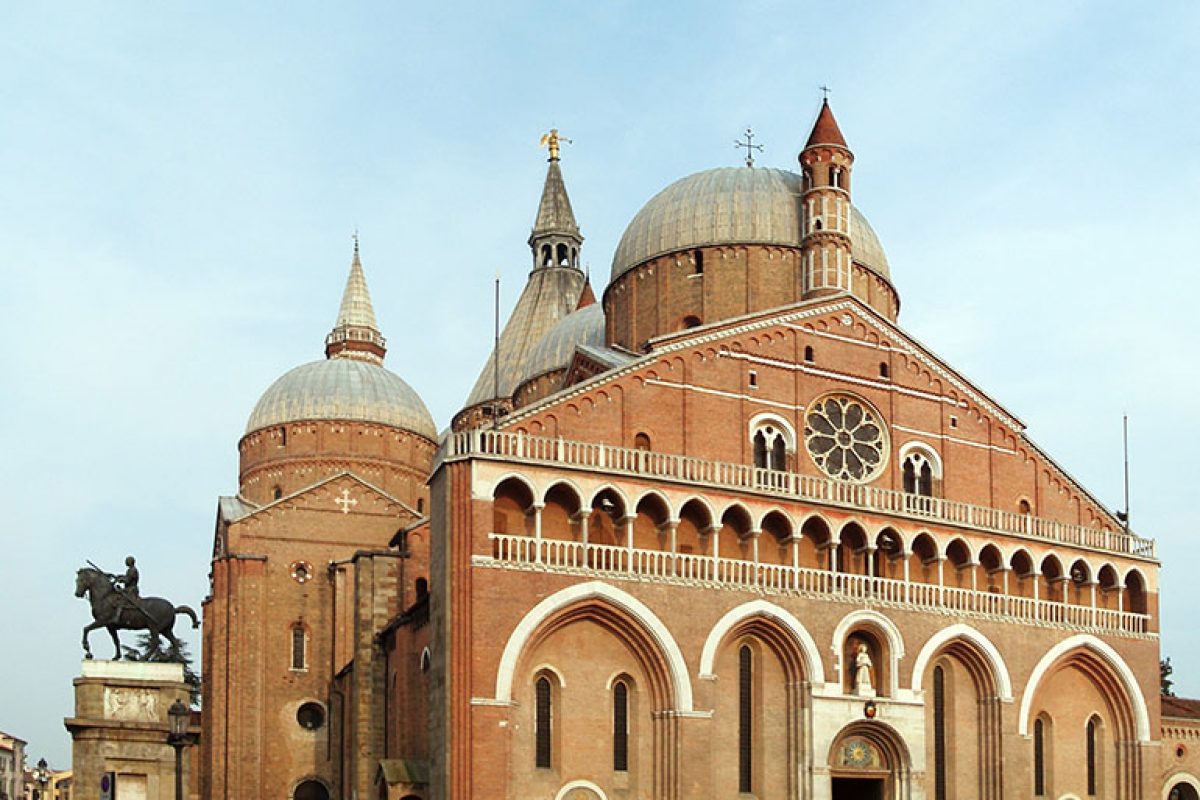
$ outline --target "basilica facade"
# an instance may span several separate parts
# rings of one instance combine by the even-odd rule
[[[597,294],[579,266],[583,237],[568,196],[555,137],[532,233],[529,280],[463,407],[440,435],[417,392],[384,366],[387,345],[375,317],[357,247],[326,358],[288,371],[262,395],[241,438],[238,492],[218,502],[209,598],[204,602],[202,796],[206,800],[552,798],[803,798],[807,799],[1198,798],[1200,705],[1159,701],[1158,568],[1153,541],[1132,532],[1030,438],[1019,418],[901,328],[899,292],[883,247],[852,198],[854,155],[825,103],[792,171],[751,166],[706,170],[671,183],[634,215],[613,256],[610,282]]]

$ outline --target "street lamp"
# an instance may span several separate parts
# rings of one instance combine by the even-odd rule
[[[41,800],[46,797],[46,788],[50,778],[50,774],[47,762],[45,758],[40,758],[33,772],[34,780],[40,785],[40,791],[36,792],[34,800]]]
[[[175,749],[175,800],[183,800],[183,784],[182,753],[183,749],[191,744],[188,730],[191,713],[188,707],[177,698],[168,710],[169,726],[168,744]]]

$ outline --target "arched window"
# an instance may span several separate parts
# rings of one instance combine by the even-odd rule
[[[291,670],[306,670],[306,633],[302,624],[295,624],[291,630],[292,641]]]
[[[422,600],[427,597],[429,593],[428,580],[423,577],[418,577],[415,582],[415,592],[418,600]]]
[[[1088,796],[1096,796],[1098,780],[1097,771],[1097,719],[1093,717],[1087,721],[1086,732],[1086,755],[1087,789]]]
[[[535,764],[536,768],[549,769],[552,765],[552,744],[551,740],[552,710],[552,688],[549,678],[543,675],[536,680],[535,691]]]
[[[946,724],[945,701],[945,675],[943,667],[939,665],[934,668],[933,681],[934,727],[935,800],[946,800],[947,775],[946,764]]]
[[[739,705],[738,722],[738,768],[739,792],[750,793],[752,789],[752,755],[753,751],[752,730],[753,726],[752,665],[752,652],[749,646],[743,645],[739,650],[738,701]]]
[[[901,449],[902,463],[902,485],[905,493],[922,497],[934,497],[940,477],[940,465],[936,455],[924,446],[910,445]]]
[[[682,325],[684,329],[689,329],[699,327],[702,323],[701,319],[694,315],[688,315],[683,318]]]
[[[815,358],[814,350],[812,346],[806,346],[804,350],[804,361],[810,363],[814,362]]]
[[[1033,741],[1034,751],[1034,795],[1040,797],[1046,795],[1045,766],[1045,726],[1043,720],[1039,718],[1034,722],[1034,737]]]
[[[310,779],[302,782],[295,788],[292,796],[294,800],[329,800],[330,793],[327,787],[319,781]]]
[[[889,366],[887,362],[880,362],[879,367],[879,373],[880,377],[885,379],[889,378],[890,374]]]
[[[643,451],[647,451],[651,450],[651,439],[646,433],[642,432],[636,434],[634,440],[634,449]]]
[[[704,255],[702,250],[697,249],[693,253],[694,274],[704,274]]]
[[[417,498],[417,514],[424,514],[424,498]]]
[[[628,684],[623,680],[618,680],[613,687],[613,771],[628,772],[628,767],[629,709]]]
[[[761,469],[768,469],[782,471],[786,469],[788,444],[785,432],[770,424],[763,424],[755,432],[753,438],[754,462],[755,466]]]
[[[283,491],[280,486],[276,485],[273,489],[273,499],[277,500],[281,499],[283,495]]]

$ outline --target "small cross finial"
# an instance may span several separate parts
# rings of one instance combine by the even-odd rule
[[[560,161],[560,143],[573,143],[572,140],[560,136],[556,128],[552,128],[548,133],[542,135],[539,144],[540,147],[547,147],[549,151],[549,161]]]
[[[828,97],[831,91],[829,87],[824,84],[818,87],[823,94],[823,101],[826,102],[828,101]]]
[[[359,254],[359,231],[357,225],[352,236],[354,247],[354,254],[357,255]]]
[[[764,145],[754,144],[753,141],[754,135],[751,128],[748,127],[743,135],[745,140],[734,140],[735,148],[744,148],[746,151],[746,166],[752,168],[754,163],[753,158],[753,151],[757,150],[761,153],[764,149]]]
[[[348,489],[344,489],[340,497],[335,498],[334,502],[340,506],[343,514],[349,514],[351,506],[357,505],[358,501],[350,496],[350,493]]]

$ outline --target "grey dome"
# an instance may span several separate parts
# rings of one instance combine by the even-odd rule
[[[257,403],[247,423],[246,432],[300,420],[348,420],[377,423],[405,429],[436,442],[437,432],[433,419],[419,395],[400,377],[384,368],[366,361],[336,357],[302,365],[287,372],[268,388]]]
[[[547,332],[530,352],[523,365],[521,383],[552,371],[568,366],[578,345],[587,345],[595,347],[603,347],[605,339],[605,319],[602,306],[596,302],[566,316]]]
[[[774,168],[727,167],[703,171],[681,179],[665,188],[649,201],[630,222],[614,254],[610,279],[615,280],[634,267],[660,255],[695,247],[728,244],[769,244],[798,247],[800,242],[800,207],[801,179],[798,174]],[[890,281],[889,265],[878,238],[861,212],[853,207],[851,230],[853,259]]]

